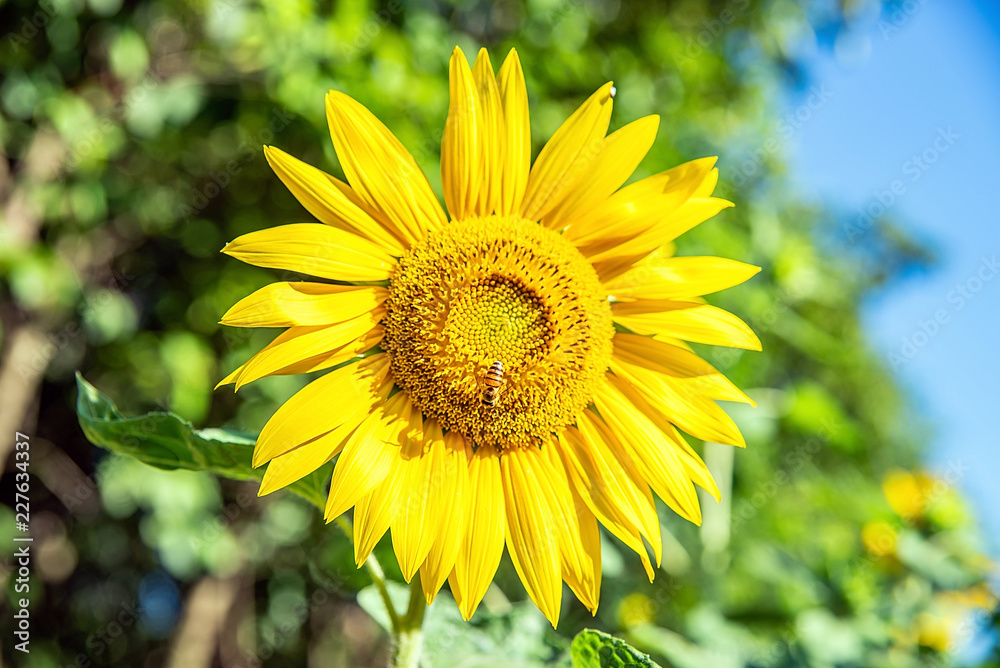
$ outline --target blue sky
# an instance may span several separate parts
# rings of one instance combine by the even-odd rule
[[[1000,445],[995,424],[1000,407],[1000,265],[1000,222],[995,201],[1000,188],[1000,6],[989,0],[909,0],[909,10],[896,15],[871,13],[834,46],[816,48],[806,55],[811,84],[824,84],[833,95],[796,134],[790,149],[790,171],[802,197],[819,200],[857,224],[863,210],[885,206],[890,216],[934,252],[940,261],[928,272],[913,272],[871,298],[864,306],[865,324],[874,349],[895,372],[920,413],[935,424],[928,464],[937,471],[951,470],[960,485],[974,500],[977,512],[992,536],[1000,536]],[[803,94],[791,94],[788,101],[790,110],[802,103]],[[865,244],[863,226],[852,242]],[[1000,553],[1000,540],[993,538],[992,552]]]

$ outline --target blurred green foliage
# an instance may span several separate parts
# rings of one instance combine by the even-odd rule
[[[309,218],[264,163],[261,146],[270,143],[339,175],[325,125],[323,95],[330,88],[346,91],[376,113],[408,147],[439,190],[439,145],[448,105],[447,61],[455,43],[469,54],[486,45],[495,63],[516,46],[527,77],[535,151],[580,101],[608,79],[617,84],[613,128],[648,113],[661,114],[661,132],[636,179],[704,155],[720,155],[720,194],[738,204],[679,240],[679,255],[717,254],[761,265],[763,273],[714,301],[743,317],[764,341],[764,353],[701,348],[701,353],[759,401],[756,409],[731,408],[749,443],[745,452],[705,444],[705,456],[723,487],[723,504],[707,499],[700,530],[663,510],[664,568],[650,585],[612,537],[604,540],[605,579],[596,620],[575,602],[567,605],[556,636],[530,606],[508,560],[474,622],[438,634],[434,665],[509,648],[505,632],[555,661],[576,632],[590,625],[626,638],[665,667],[949,666],[951,649],[984,637],[995,649],[995,597],[983,584],[991,571],[970,511],[954,489],[962,477],[961,463],[934,479],[918,472],[924,425],[906,410],[894,382],[864,342],[857,305],[905,266],[928,257],[888,224],[875,225],[857,247],[839,243],[834,215],[799,203],[782,176],[785,128],[777,117],[779,91],[809,87],[797,54],[849,24],[862,2],[566,0],[327,3],[231,0],[8,0],[0,6],[0,217],[0,335],[7,350],[25,342],[3,365],[27,400],[15,423],[34,428],[32,505],[37,557],[32,588],[33,644],[28,666],[107,665],[216,665],[383,666],[387,638],[365,610],[367,574],[354,568],[350,543],[304,502],[287,492],[257,500],[255,483],[219,480],[206,473],[163,472],[92,448],[73,415],[75,368],[130,415],[165,408],[196,424],[255,434],[279,404],[307,381],[298,377],[265,379],[239,392],[211,391],[215,382],[268,342],[273,333],[222,328],[217,320],[237,300],[282,276],[219,256],[223,243],[251,230]],[[377,551],[391,578],[400,579],[389,545]],[[193,641],[199,622],[213,632],[205,648]],[[0,532],[12,525],[12,510],[2,505]],[[210,600],[229,601],[220,612],[204,605]],[[14,496],[4,476],[4,505]]]

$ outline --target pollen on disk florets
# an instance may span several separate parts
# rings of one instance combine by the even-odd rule
[[[534,444],[576,420],[577,415],[591,400],[594,388],[605,373],[611,355],[613,330],[610,308],[591,264],[557,233],[520,218],[491,216],[454,222],[420,242],[401,258],[391,280],[382,347],[390,354],[395,381],[426,417],[435,417],[444,429],[460,431],[476,445],[490,444],[501,449]],[[497,359],[504,365],[504,384],[494,409],[481,406],[484,371]]]

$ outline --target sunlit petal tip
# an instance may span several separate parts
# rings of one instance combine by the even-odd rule
[[[504,60],[497,74],[497,81],[501,84],[506,75],[520,82],[520,88],[523,88],[524,78],[523,71],[516,48],[511,48]]]
[[[720,174],[718,168],[714,167],[708,171],[700,185],[695,190],[692,197],[699,198],[707,198],[711,196],[718,184]]]
[[[272,459],[272,458],[263,453],[263,451],[258,448],[255,448],[252,458],[252,463],[251,461],[252,468],[258,468],[262,466]]]
[[[471,70],[467,59],[462,51],[459,47],[455,47],[449,60],[449,82],[452,87],[459,83],[458,77],[467,76],[471,78]]]
[[[264,496],[279,490],[309,474],[332,457],[331,448],[335,449],[329,439],[323,439],[272,459],[266,469],[258,491],[258,496]]]
[[[710,489],[705,490],[708,494],[714,498],[717,503],[721,503],[721,492],[716,485]]]
[[[234,384],[240,372],[241,368],[237,368],[236,370],[221,380],[219,382],[213,389],[213,391],[218,389],[226,385]],[[234,394],[236,390],[234,387]]]
[[[493,72],[489,54],[486,48],[480,48],[475,63],[476,67],[482,65],[482,66],[489,69],[491,76]]]
[[[448,578],[449,587],[461,615],[464,621],[469,621],[474,614],[478,606],[479,600],[472,601],[465,590],[463,585],[456,576],[456,571],[453,569]]]

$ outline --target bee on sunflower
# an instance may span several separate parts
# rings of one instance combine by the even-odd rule
[[[391,132],[360,103],[335,90],[325,98],[330,131],[347,183],[270,146],[265,149],[271,168],[319,223],[288,224],[247,234],[229,243],[222,252],[253,265],[298,272],[330,282],[276,282],[239,301],[221,320],[228,326],[289,328],[220,383],[240,386],[265,376],[331,370],[291,397],[266,424],[255,446],[253,465],[268,465],[259,493],[277,491],[337,457],[325,511],[327,522],[353,508],[355,557],[360,567],[387,530],[405,580],[417,575],[429,604],[447,579],[463,616],[470,619],[493,579],[505,545],[528,594],[554,626],[559,618],[563,580],[592,613],[598,607],[601,577],[600,524],[638,554],[651,580],[662,553],[653,492],[681,516],[699,524],[701,517],[695,484],[720,497],[709,470],[683,436],[742,446],[742,436],[716,400],[753,402],[688,347],[693,342],[760,350],[759,340],[737,316],[705,303],[701,296],[744,282],[759,268],[717,257],[671,257],[672,240],[732,204],[711,196],[718,179],[714,158],[700,159],[622,187],[653,144],[659,117],[642,117],[607,136],[615,89],[607,82],[566,120],[531,163],[528,99],[518,54],[512,50],[496,75],[484,49],[471,67],[457,47],[450,60],[450,107],[442,143],[441,168],[446,213],[416,162]],[[488,367],[504,390],[487,403],[482,392]]]

